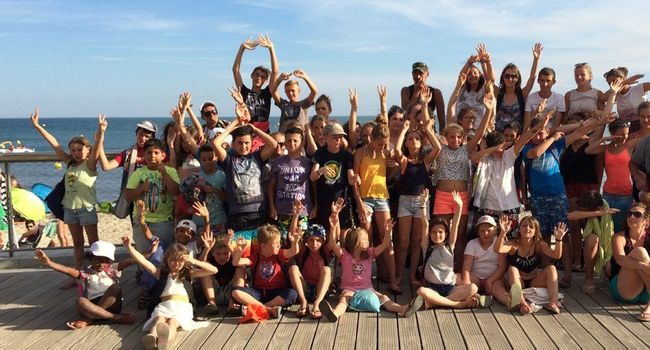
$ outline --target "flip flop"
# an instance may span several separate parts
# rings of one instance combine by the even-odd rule
[[[414,298],[413,298],[409,304],[409,306],[404,316],[406,318],[408,318],[412,316],[421,308],[424,303],[424,299],[419,295]]]
[[[319,303],[319,310],[320,308],[322,314],[325,318],[331,322],[337,322],[339,317],[335,315],[331,306],[327,301],[324,300]]]
[[[296,313],[296,317],[300,318],[305,317],[308,313],[309,311],[308,307],[301,307]]]
[[[157,345],[157,338],[152,334],[146,334],[142,339],[143,347],[147,350],[151,350],[156,349]]]
[[[492,296],[490,295],[480,295],[479,298],[479,306],[482,308],[487,308],[491,306],[493,304],[494,300]]]
[[[544,308],[550,312],[550,313],[555,314],[559,314],[560,312],[560,310],[556,303],[552,303],[550,304],[544,305]]]
[[[642,322],[650,322],[650,313],[646,312],[643,312],[637,316],[637,319]]]
[[[169,325],[166,323],[160,323],[156,326],[156,330],[158,335],[158,340],[157,349],[160,350],[166,350],[169,344]]]
[[[513,309],[519,305],[521,301],[522,295],[522,290],[520,285],[516,284],[512,284],[510,288],[510,309]]]
[[[320,310],[312,310],[311,314],[311,318],[315,320],[321,319],[323,315]]]
[[[581,288],[582,291],[587,294],[593,294],[596,290],[596,286],[594,285],[582,285]]]
[[[276,307],[267,308],[267,309],[269,313],[269,319],[276,319],[280,317],[282,311],[282,307],[280,306],[274,306]]]
[[[206,315],[218,315],[218,306],[214,304],[210,303],[209,303],[205,305],[203,309]]]
[[[119,324],[125,324],[130,325],[128,324],[133,324],[135,320],[135,314],[133,313],[120,313],[122,314],[118,314],[114,321]]]
[[[66,326],[72,330],[77,330],[85,328],[90,325],[90,322],[89,322],[85,320],[74,320],[76,321],[71,321],[66,323]]]

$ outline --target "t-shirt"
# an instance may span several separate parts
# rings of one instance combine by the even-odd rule
[[[342,270],[340,286],[341,290],[355,291],[373,288],[371,277],[372,277],[372,265],[375,258],[375,248],[371,247],[367,249],[368,259],[355,260],[350,253],[343,249],[340,259]]]
[[[279,103],[275,103],[280,109],[281,114],[280,117],[280,124],[279,131],[284,132],[286,128],[287,122],[293,120],[297,120],[300,126],[305,125],[308,121],[307,113],[308,108],[314,103],[311,103],[306,99],[296,102],[291,102],[282,98]]]
[[[117,155],[114,160],[118,162],[118,166],[121,167],[128,166],[130,163],[130,157],[133,147],[128,149],[124,150]],[[144,155],[145,151],[143,146],[142,148],[137,148],[135,165],[136,169],[146,164],[144,159]]]
[[[551,96],[547,100],[545,108],[539,116],[545,116],[548,112],[552,110],[556,110],[556,112],[566,112],[566,109],[564,96],[555,92],[551,92]],[[529,95],[526,101],[525,112],[535,112],[537,108],[543,99],[539,94],[539,91],[538,91]],[[554,125],[554,115],[549,121],[547,128],[552,128]],[[538,116],[532,115],[533,119],[537,118]]]
[[[214,277],[221,288],[222,287],[228,285],[232,280],[234,276],[236,269],[232,264],[232,256],[224,265],[220,264],[213,259],[208,258],[208,261],[218,269],[217,273]]]
[[[275,177],[276,181],[275,200],[275,205],[278,215],[292,215],[293,200],[300,200],[303,204],[303,209],[300,215],[307,216],[311,208],[311,198],[309,188],[311,164],[310,160],[306,157],[292,158],[288,156],[281,156],[272,162],[271,167],[271,176]]]
[[[254,278],[253,283],[253,287],[257,289],[278,289],[287,287],[286,279],[281,266],[288,261],[285,257],[286,251],[287,250],[281,249],[277,255],[273,255],[268,257],[264,257],[258,253],[252,254],[249,258],[251,261],[251,267]]]
[[[528,144],[523,148],[522,152],[525,162],[525,166],[527,171],[527,175],[530,185],[530,193],[534,196],[539,195],[546,196],[563,194],[565,190],[563,179],[560,171],[559,160],[562,152],[566,147],[565,138],[562,138],[555,142],[539,157],[535,159],[530,159],[527,155],[528,151],[536,146],[532,144]]]
[[[635,149],[631,159],[631,162],[640,167],[642,170],[647,172],[648,169],[650,169],[650,136],[646,136],[640,140]]]
[[[251,122],[267,122],[269,118],[271,107],[271,102],[272,96],[268,86],[257,92],[255,92],[244,85],[241,85],[241,93],[244,101],[249,108],[251,118]]]
[[[236,156],[232,150],[227,153],[226,159],[222,162],[219,162],[219,166],[224,169],[225,175],[226,190],[228,198],[229,211],[229,215],[256,212],[266,210],[265,196],[261,185],[262,172],[265,162],[261,157],[261,150],[249,154],[245,156]]]
[[[165,187],[163,182],[163,178],[158,170],[150,170],[148,167],[144,166],[135,171],[129,178],[127,184],[127,189],[135,189],[141,184],[148,180],[149,184],[149,191],[143,194],[146,209],[145,220],[148,223],[158,223],[172,220],[173,208],[173,197]],[[169,177],[178,185],[180,182],[176,169],[168,166],[164,166]],[[134,210],[134,215],[137,215],[135,209]]]
[[[461,91],[458,100],[456,108],[456,120],[458,120],[458,115],[461,110],[469,108],[475,110],[475,115],[474,128],[478,128],[484,116],[485,112],[485,106],[483,103],[485,92],[485,85],[477,91],[468,90],[463,87]]]
[[[224,208],[224,204],[215,193],[207,193],[205,201],[206,202],[206,206],[209,212],[210,220],[210,225],[225,224],[227,221],[227,216]],[[225,187],[226,176],[224,172],[219,170],[211,174],[207,174],[202,171],[198,175],[205,180],[205,183],[220,190],[224,191]],[[199,227],[204,225],[202,217],[194,215],[192,219]]]
[[[481,160],[478,166],[477,171],[479,175],[474,201],[474,205],[482,209],[488,209],[501,211],[519,208],[520,204],[517,196],[517,192],[514,175],[515,171],[514,165],[517,157],[514,152],[514,148],[512,147],[504,151],[501,158],[497,158],[489,155]]]
[[[87,166],[86,161],[83,161],[79,164],[68,168],[65,174],[65,192],[62,203],[65,209],[73,209],[94,208],[97,201],[95,186],[97,175],[96,171],[91,171]]]
[[[429,257],[425,263],[424,270],[424,276],[426,281],[430,283],[439,284],[455,285],[456,281],[456,275],[453,268],[454,260],[453,252],[449,246],[445,245],[438,245],[436,246],[429,247],[430,251],[426,251],[425,256],[429,253]]]
[[[645,92],[642,84],[638,84],[630,87],[629,91],[625,95],[617,94],[616,99],[617,112],[621,120],[628,122],[630,122],[638,119],[637,113],[637,109],[638,105],[646,100],[645,96]]]
[[[85,295],[90,300],[103,296],[106,291],[111,286],[116,283],[121,275],[121,271],[118,270],[118,263],[112,263],[108,269],[100,272],[90,268],[80,271],[80,279],[82,280],[85,290],[80,290],[81,297]]]
[[[475,238],[468,242],[463,255],[470,255],[474,257],[471,269],[471,273],[481,279],[485,279],[491,276],[496,270],[498,266],[498,262],[499,254],[494,252],[494,246],[495,238],[485,251],[480,244],[480,238]]]
[[[317,164],[321,167],[328,167],[335,171],[335,175],[331,177],[324,173],[316,182],[317,200],[319,208],[329,208],[332,202],[339,198],[349,198],[351,192],[349,186],[347,174],[349,169],[353,169],[353,157],[351,153],[345,150],[341,150],[336,153],[330,153],[326,147],[316,150],[312,158],[312,162]]]
[[[301,268],[301,273],[306,283],[310,285],[317,285],[320,277],[322,268],[328,263],[323,259],[323,256],[318,252],[312,253],[309,249],[305,249],[299,259],[295,259]]]

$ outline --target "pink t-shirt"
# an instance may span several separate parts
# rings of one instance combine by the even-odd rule
[[[344,248],[340,258],[340,262],[342,267],[341,284],[341,289],[353,291],[362,290],[370,288],[373,288],[372,281],[372,264],[375,258],[375,248],[368,248],[368,259],[362,260],[355,260],[350,253],[348,253]]]

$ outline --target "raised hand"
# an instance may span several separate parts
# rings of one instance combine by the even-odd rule
[[[462,207],[463,205],[463,201],[458,191],[452,191],[452,196],[453,200],[457,207]]]
[[[554,229],[554,234],[556,242],[560,242],[566,233],[567,231],[567,226],[564,222],[560,222]]]
[[[39,116],[40,110],[39,108],[35,108],[35,110],[33,114],[31,114],[31,121],[34,127],[35,125],[35,127],[39,126]]]
[[[378,88],[377,89],[379,97],[381,103],[386,103],[387,99],[387,87],[385,86],[380,85],[376,87]]]
[[[34,252],[35,256],[34,258],[40,262],[45,266],[48,266],[50,262],[50,260],[46,253],[40,249],[36,249]]]
[[[487,108],[485,109],[490,110],[492,109],[494,105],[494,101],[493,94],[490,92],[486,92],[483,99],[483,105]]]
[[[623,83],[621,79],[616,79],[609,84],[610,88],[611,91],[615,94],[616,94],[622,89],[623,85]]]
[[[184,115],[178,107],[179,106],[175,106],[171,109],[170,114],[170,115],[174,121],[178,126],[183,125],[184,121]]]
[[[432,95],[431,89],[426,88],[420,91],[420,101],[423,107],[423,108],[427,106],[429,106],[428,105],[432,99],[433,96]]]
[[[247,40],[242,43],[241,46],[242,47],[249,50],[253,50],[259,43],[257,40],[253,41],[252,38],[252,36],[250,36]]]
[[[205,249],[209,250],[215,245],[216,241],[215,237],[211,231],[204,231],[201,235],[201,240]]]
[[[541,43],[536,43],[533,48],[532,50],[533,56],[535,59],[539,59],[541,56],[541,52],[542,54],[543,47]]]
[[[103,134],[106,130],[108,125],[105,114],[101,113],[98,116],[98,129],[99,133]]]
[[[192,204],[193,213],[194,212],[197,216],[204,217],[208,217],[209,215],[209,211],[207,207],[205,202],[201,202],[197,201]]]
[[[227,89],[232,97],[238,105],[245,105],[245,103],[239,87],[235,86]]]
[[[288,233],[288,238],[291,243],[295,245],[301,238],[302,236],[302,232],[300,228],[299,227],[295,227],[297,228],[293,231]]]
[[[223,243],[227,246],[229,246],[234,237],[234,230],[232,229],[228,229],[227,234],[224,235],[222,239],[223,239]]]
[[[175,148],[175,142],[177,137],[179,133],[178,129],[174,128],[170,128],[168,131],[168,133],[166,139],[167,144],[170,148],[171,149]]]
[[[297,78],[301,79],[305,79],[306,75],[306,73],[301,69],[296,69],[293,73],[293,75]]]
[[[392,237],[392,230],[395,224],[396,223],[394,219],[390,218],[388,218],[385,222],[385,229],[386,235],[391,235]]]
[[[546,108],[547,103],[548,99],[546,98],[545,98],[541,100],[539,105],[537,106],[536,110],[537,114],[539,114],[543,112]]]
[[[300,200],[294,200],[292,204],[292,215],[295,216],[299,216],[302,210],[303,210],[303,206]]]
[[[181,110],[181,114],[188,110],[191,106],[191,93],[186,91],[186,92],[181,93],[179,97],[179,106]]]
[[[499,218],[499,226],[500,230],[499,234],[501,235],[505,235],[509,232],[512,225],[512,223],[510,219],[505,215],[501,215]]]
[[[242,237],[241,236],[237,239],[236,244],[236,250],[241,253],[242,252],[244,251],[247,245],[247,244],[246,240]]]
[[[260,34],[259,33],[257,41],[261,47],[272,48],[273,46],[273,44],[270,38],[268,33],[264,34],[266,35]]]
[[[289,80],[292,74],[291,72],[282,72],[279,77],[282,81],[284,81]]]
[[[128,249],[130,246],[131,248],[131,238],[129,236],[125,236],[121,237],[121,239],[122,242],[124,247]]]
[[[488,53],[486,45],[483,43],[479,43],[476,48],[477,54],[479,60],[485,62],[489,62],[485,60],[486,56],[486,54],[489,59],[489,53]]]
[[[334,214],[338,215],[345,205],[345,201],[344,199],[339,197],[336,201],[332,202],[331,207],[331,213]]]
[[[356,109],[358,105],[358,97],[357,90],[355,89],[350,88],[349,91],[349,101],[352,108]]]
[[[247,106],[247,105],[238,103],[236,107],[235,108],[236,122],[240,125],[245,125],[249,122],[251,118],[250,116],[250,112]]]

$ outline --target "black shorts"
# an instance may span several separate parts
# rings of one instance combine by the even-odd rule
[[[339,220],[341,229],[343,230],[351,228],[355,226],[354,215],[356,205],[348,204],[343,208],[339,214]],[[316,217],[313,221],[310,221],[310,224],[314,223],[322,225],[325,229],[328,233],[330,228],[329,222],[329,218],[331,213],[331,207],[323,205],[324,206],[319,205],[318,210]]]
[[[255,212],[234,214],[229,216],[228,221],[227,227],[237,231],[254,230],[261,226],[266,224],[268,221],[267,213],[263,211],[261,212]]]
[[[114,314],[120,314],[122,309],[122,297],[123,296],[119,295],[115,303],[105,310]],[[102,297],[98,297],[91,300],[90,300],[93,304],[98,305]]]

